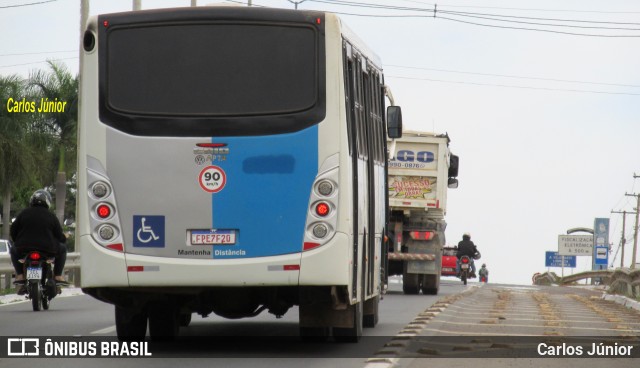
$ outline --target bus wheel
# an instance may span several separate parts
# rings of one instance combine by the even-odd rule
[[[178,336],[179,324],[179,315],[177,309],[170,306],[164,306],[160,307],[149,308],[149,330],[150,336],[153,341],[173,341]]]
[[[302,341],[309,342],[323,342],[327,340],[330,334],[330,327],[302,327],[302,325],[299,329]]]
[[[364,305],[364,312],[363,327],[368,328],[372,328],[376,326],[378,322],[379,318],[379,304],[380,296],[378,295],[366,301]]]
[[[179,317],[179,326],[182,327],[187,327],[189,326],[192,319],[192,313],[181,313]]]
[[[131,308],[125,308],[117,306],[115,308],[115,314],[116,330],[117,336],[119,341],[139,341],[144,340],[147,328],[147,315],[144,310],[138,311]]]
[[[353,326],[348,328],[340,328],[334,327],[333,330],[334,339],[338,342],[357,343],[362,335],[363,331],[363,302],[359,302],[349,307],[353,315]]]

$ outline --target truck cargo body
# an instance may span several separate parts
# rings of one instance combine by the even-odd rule
[[[388,275],[403,275],[403,289],[406,294],[417,294],[421,289],[424,294],[437,294],[439,288],[443,247],[445,242],[447,192],[448,186],[457,187],[457,172],[458,158],[449,151],[449,136],[411,131],[406,131],[401,138],[390,143],[391,152],[388,171],[388,194],[391,213],[389,226],[391,236],[388,255]]]

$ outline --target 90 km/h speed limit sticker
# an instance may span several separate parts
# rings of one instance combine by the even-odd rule
[[[226,181],[226,175],[223,169],[217,166],[207,166],[200,172],[199,177],[199,182],[202,189],[208,192],[212,193],[216,193],[220,191],[225,187]]]

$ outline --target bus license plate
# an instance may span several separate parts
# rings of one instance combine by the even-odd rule
[[[191,245],[234,245],[236,242],[236,230],[225,230],[216,229],[212,230],[191,230],[191,234],[190,238],[191,242]]]
[[[26,279],[30,280],[35,279],[40,280],[42,276],[42,269],[40,268],[27,268],[27,270]]]

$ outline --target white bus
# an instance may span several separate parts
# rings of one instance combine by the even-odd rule
[[[301,336],[323,339],[332,334],[337,341],[358,341],[364,327],[376,326],[386,256],[383,241],[387,223],[386,170],[385,90],[380,60],[332,14],[320,12],[241,7],[213,6],[104,14],[91,19],[84,34],[79,129],[77,236],[81,257],[83,291],[102,301],[114,304],[117,334],[120,339],[144,339],[148,327],[151,339],[174,338],[194,313],[232,318],[252,317],[266,310],[278,317],[298,305]],[[387,110],[390,131],[401,131],[400,107],[392,106]]]

